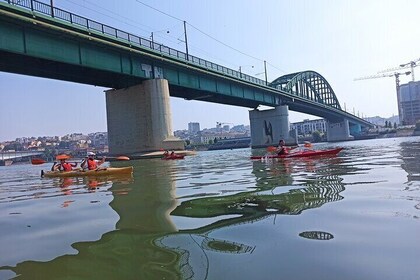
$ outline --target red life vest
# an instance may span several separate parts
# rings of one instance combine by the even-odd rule
[[[92,159],[88,159],[87,162],[89,171],[90,170],[98,169],[97,168],[97,164],[96,160]]]
[[[281,146],[281,147],[277,154],[279,155],[283,155],[288,154],[288,151],[286,147],[285,146]]]
[[[65,171],[71,171],[72,169],[72,167],[70,163],[64,162],[66,163],[61,164],[61,166],[64,172]]]

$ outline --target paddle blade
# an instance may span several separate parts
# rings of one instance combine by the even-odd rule
[[[33,158],[32,160],[31,158],[31,163],[34,165],[38,165],[46,163],[46,161],[42,159],[37,158]]]
[[[274,152],[278,149],[277,148],[273,146],[270,146],[265,149],[269,152]]]
[[[57,155],[56,158],[58,160],[66,160],[70,158],[70,156],[65,154],[59,154],[61,155]]]
[[[118,160],[130,160],[130,158],[125,156],[120,156],[115,158]]]

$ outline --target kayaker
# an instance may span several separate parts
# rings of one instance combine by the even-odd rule
[[[99,166],[105,162],[105,156],[101,159],[103,160],[95,160],[95,153],[91,152],[88,152],[87,157],[83,160],[81,164],[81,168],[90,170],[94,170],[98,169]]]
[[[60,160],[60,163],[54,162],[54,163],[51,169],[53,171],[61,171],[65,172],[72,171],[74,166],[75,168],[77,165],[77,163],[70,163],[65,161],[70,157],[66,155],[59,155],[55,158],[58,160]]]
[[[305,141],[304,144],[304,149],[302,150],[307,151],[314,149],[313,148],[312,143],[308,142],[310,141]]]
[[[287,148],[285,144],[285,141],[282,139],[280,139],[279,142],[279,144],[277,148],[277,155],[283,155],[288,154],[288,152]]]

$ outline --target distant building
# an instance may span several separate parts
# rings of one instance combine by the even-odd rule
[[[385,126],[385,122],[391,123],[392,125],[397,124],[399,124],[399,116],[393,116],[388,118],[384,118],[377,116],[373,117],[366,117],[364,118],[365,120],[370,122],[378,126]]]
[[[94,133],[91,133],[88,135],[92,145],[94,146],[92,147],[104,147],[108,145],[108,136],[107,132],[98,132]]]
[[[403,125],[415,125],[416,121],[420,121],[420,80],[415,82],[410,82],[406,84],[401,85],[399,91],[399,97],[398,99],[400,103],[399,108],[400,123]]]
[[[233,126],[230,130],[230,131],[237,132],[245,132],[247,131],[245,125],[235,125],[237,126]]]
[[[188,131],[186,130],[177,130],[175,131],[174,132],[174,136],[179,138],[182,139],[188,139],[189,135]]]
[[[326,127],[327,127],[325,119],[319,119],[313,120],[305,119],[304,121],[300,122],[292,123],[291,126],[292,129],[296,129],[298,135],[307,135],[311,134],[315,131],[320,131],[318,132],[325,133],[326,131]]]
[[[188,123],[188,130],[189,134],[193,135],[198,133],[199,131],[200,133],[200,124],[196,122],[192,122]]]

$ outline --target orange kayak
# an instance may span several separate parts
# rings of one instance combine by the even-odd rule
[[[162,160],[171,160],[184,159],[185,155],[175,154],[173,155],[168,155],[163,157]]]
[[[133,172],[133,168],[134,167],[130,166],[128,167],[124,167],[118,168],[114,167],[110,167],[102,169],[94,170],[88,170],[84,171],[80,170],[66,171],[68,172],[58,171],[41,171],[41,177],[47,177],[51,178],[56,177],[83,177],[88,176],[93,177],[104,176],[113,175],[128,174],[132,174]]]

